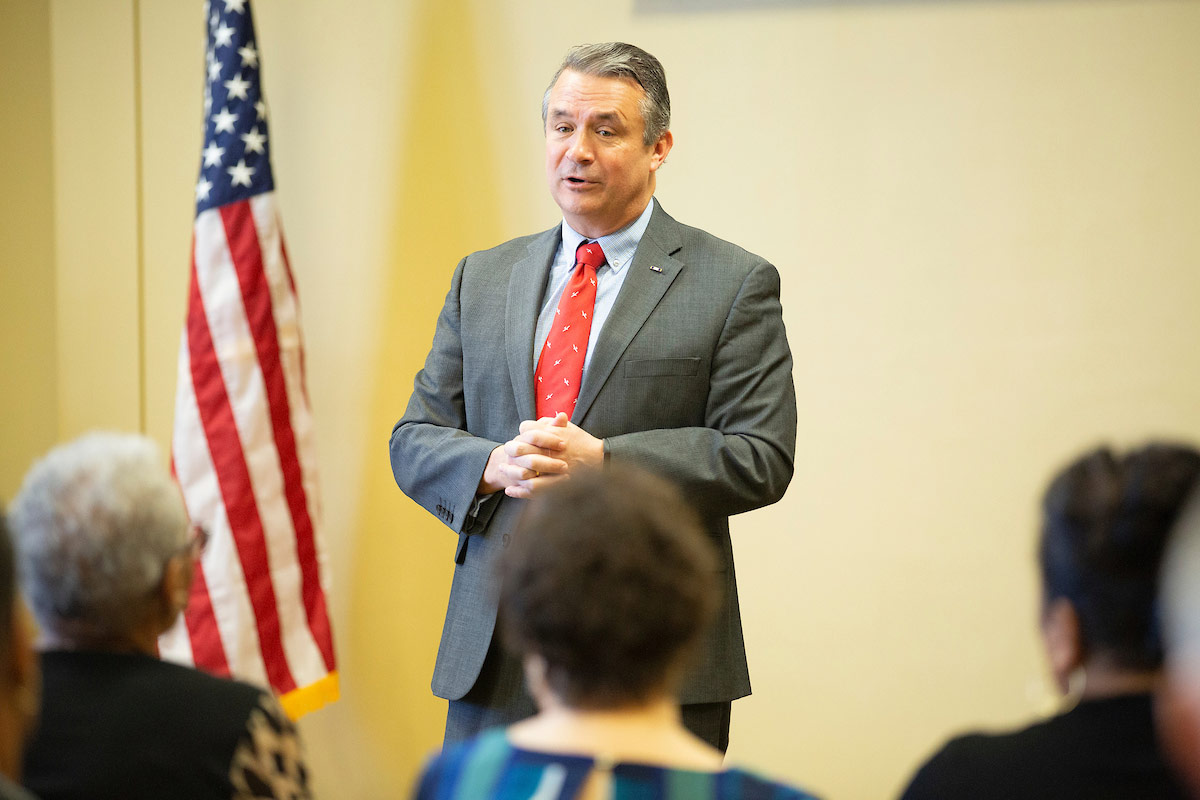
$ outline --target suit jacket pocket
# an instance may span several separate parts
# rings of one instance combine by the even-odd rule
[[[625,362],[623,375],[627,378],[635,378],[665,376],[693,376],[697,374],[701,360],[698,356],[684,358],[670,358],[635,360]]]

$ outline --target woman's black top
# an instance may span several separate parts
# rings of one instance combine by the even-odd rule
[[[1151,696],[1139,694],[1084,701],[1070,711],[1014,732],[1002,734],[970,734],[953,739],[920,768],[902,796],[902,800],[1008,799],[1103,800],[1184,800],[1188,796],[1167,763],[1155,731]]]
[[[286,717],[276,700],[261,689],[144,655],[128,653],[54,651],[42,654],[43,698],[40,722],[25,752],[23,784],[43,800],[226,800],[249,798],[309,799],[308,776],[294,725]]]

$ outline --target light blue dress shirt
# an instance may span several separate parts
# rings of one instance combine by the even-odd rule
[[[641,215],[625,228],[596,240],[605,254],[606,261],[597,271],[597,293],[583,373],[585,377],[594,348],[604,324],[613,307],[641,239],[652,215],[655,202],[652,198]],[[570,228],[564,218],[559,247],[552,261],[548,282],[540,310],[533,343],[535,370],[561,296],[575,265],[575,253],[579,246],[587,238]],[[498,492],[494,494],[476,496],[468,513],[470,519],[477,516],[483,504],[504,493]],[[519,431],[512,431],[514,438]]]
[[[606,261],[597,271],[597,291],[583,373],[585,377],[597,341],[604,324],[612,309],[653,211],[654,203],[652,198],[643,213],[625,228],[596,240],[605,254]],[[534,359],[535,369],[549,333],[558,303],[574,269],[576,250],[587,238],[572,229],[564,219],[560,244],[552,262],[547,286],[539,314],[534,340]]]

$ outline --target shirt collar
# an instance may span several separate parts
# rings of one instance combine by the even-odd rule
[[[614,273],[618,273],[630,263],[635,254],[641,239],[647,228],[656,202],[652,198],[641,215],[624,228],[596,240],[604,252],[607,264]],[[588,238],[572,229],[564,218],[562,225],[562,242],[565,253],[572,253]]]

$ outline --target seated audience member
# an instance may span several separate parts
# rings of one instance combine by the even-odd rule
[[[24,606],[17,593],[13,550],[4,516],[0,513],[0,800],[36,800],[16,783],[20,778],[23,747],[36,718],[39,701],[39,681],[37,659],[33,647],[33,631]]]
[[[534,717],[447,748],[426,767],[415,797],[444,800],[531,797],[546,800],[574,798],[810,798],[806,793],[722,765],[723,755],[682,726],[674,691],[687,659],[719,603],[715,552],[700,530],[696,517],[669,485],[646,473],[614,469],[574,476],[547,489],[532,500],[499,563],[500,619],[504,641],[521,655],[525,679],[539,709]]]
[[[1187,508],[1172,533],[1164,563],[1161,592],[1166,656],[1166,675],[1160,698],[1158,720],[1168,752],[1191,788],[1194,797],[1200,798],[1200,485],[1194,491]]]
[[[1161,677],[1162,655],[1156,609],[1159,567],[1167,536],[1200,472],[1200,453],[1188,447],[1153,443],[1120,456],[1104,448],[1083,455],[1055,478],[1044,496],[1039,553],[1042,583],[1041,635],[1053,677],[1068,700],[1064,712],[1009,734],[970,734],[950,741],[919,770],[903,796],[904,800],[1017,798],[1174,800],[1186,796],[1162,754],[1155,729],[1152,699]]]
[[[179,492],[148,438],[97,432],[55,449],[32,467],[12,507],[11,519],[23,587],[39,624],[43,694],[41,722],[27,749],[24,765],[25,785],[46,800],[308,798],[307,776],[295,729],[275,700],[263,690],[157,659],[157,637],[174,623],[187,603],[195,559],[204,545],[203,533],[189,527]]]

